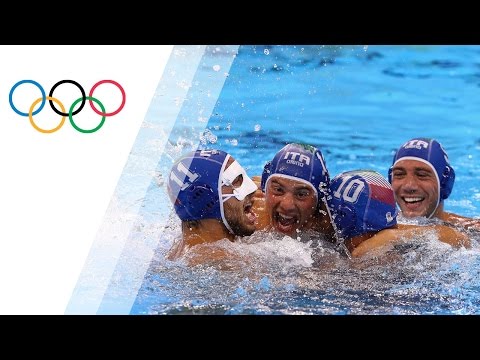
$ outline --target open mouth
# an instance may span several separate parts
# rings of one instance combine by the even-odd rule
[[[423,201],[424,199],[424,197],[402,197],[402,199],[405,203],[410,204],[415,204]]]
[[[256,220],[256,215],[253,211],[253,205],[250,201],[250,203],[245,204],[244,209],[244,213],[249,223],[254,224]]]
[[[275,221],[277,230],[283,233],[289,234],[293,232],[295,228],[299,221],[297,217],[295,216],[290,216],[278,213],[275,213],[274,219]]]
[[[406,209],[410,211],[418,211],[422,205],[424,200],[425,200],[425,197],[415,196],[409,196],[407,197],[401,197],[402,200]]]

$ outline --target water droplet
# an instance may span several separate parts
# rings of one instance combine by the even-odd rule
[[[254,131],[257,132],[261,130],[261,125],[260,124],[256,124],[254,127]]]
[[[221,68],[220,65],[216,64],[218,65],[215,65],[212,67],[214,71],[218,72]]]
[[[158,186],[160,187],[164,185],[164,180],[162,175],[161,172],[157,171],[155,171],[154,177],[156,181],[157,185]]]
[[[269,50],[267,49],[265,49],[264,52],[265,55],[269,55]]]

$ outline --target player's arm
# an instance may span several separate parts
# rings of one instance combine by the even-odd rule
[[[451,213],[445,213],[445,216],[441,219],[448,223],[452,225],[457,227],[461,227],[466,230],[470,230],[480,232],[480,219],[477,219],[466,217]]]
[[[470,240],[467,234],[461,232],[453,228],[443,225],[434,225],[433,227],[437,233],[440,241],[447,243],[455,248],[465,247],[466,248],[470,248],[471,244]]]
[[[352,257],[360,257],[375,250],[378,250],[396,242],[403,236],[405,236],[405,232],[398,229],[385,229],[380,231],[371,237],[365,240],[355,247],[351,252]]]
[[[360,257],[374,250],[378,250],[386,246],[401,240],[406,241],[414,239],[424,235],[427,232],[435,231],[439,240],[450,245],[455,248],[463,247],[467,248],[471,247],[470,239],[467,235],[450,227],[442,225],[421,226],[411,225],[399,225],[399,228],[386,229],[379,232],[370,238],[359,244],[351,253],[352,257]]]

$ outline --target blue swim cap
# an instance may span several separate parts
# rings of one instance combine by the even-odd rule
[[[383,229],[391,227],[396,224],[397,210],[392,187],[382,175],[377,172],[369,170],[356,170],[341,173],[332,180],[330,188],[332,196],[329,202],[330,207],[337,229],[344,240],[370,232],[377,232]]]
[[[392,170],[398,161],[403,160],[416,160],[425,163],[431,167],[436,175],[439,189],[439,198],[437,204],[442,200],[447,199],[452,191],[455,179],[455,173],[449,162],[448,156],[440,143],[434,139],[426,138],[415,138],[408,141],[403,145],[399,149],[394,156],[391,168],[389,169],[388,176],[389,183],[392,183]]]
[[[261,186],[265,192],[267,183],[273,175],[304,182],[312,186],[317,196],[318,202],[327,195],[330,179],[323,156],[320,150],[310,145],[294,143],[290,143],[283,147],[274,157],[272,161],[267,162],[262,173]]]
[[[180,219],[186,221],[190,220],[213,219],[222,219],[223,208],[221,198],[221,175],[230,156],[225,152],[218,150],[197,150],[186,155],[179,159],[173,166],[168,179],[167,189],[170,199],[174,205],[175,210]]]

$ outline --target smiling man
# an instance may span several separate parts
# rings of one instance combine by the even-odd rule
[[[480,220],[464,217],[453,213],[449,213],[444,210],[444,200],[450,196],[455,182],[455,172],[449,161],[448,156],[442,146],[437,140],[428,138],[414,138],[403,144],[395,154],[388,176],[394,190],[396,201],[401,210],[403,216],[407,218],[420,217],[437,218],[451,224],[480,230]]]
[[[223,239],[234,241],[237,236],[249,236],[255,231],[255,216],[252,211],[253,199],[253,193],[257,190],[257,186],[248,176],[245,171],[235,159],[225,152],[218,150],[198,150],[182,157],[174,164],[169,176],[167,188],[169,196],[174,206],[176,214],[182,221],[182,240],[174,245],[168,255],[169,259],[175,259],[181,256],[188,250],[196,245],[214,242]]]
[[[347,249],[346,254],[353,257],[362,256],[370,252],[398,242],[406,242],[421,238],[429,234],[434,234],[439,241],[446,243],[455,248],[470,247],[470,240],[465,234],[448,226],[436,224],[425,226],[405,224],[397,224],[397,210],[392,187],[382,175],[372,170],[354,170],[338,174],[331,182],[331,189],[332,195],[329,201],[336,227]]]

